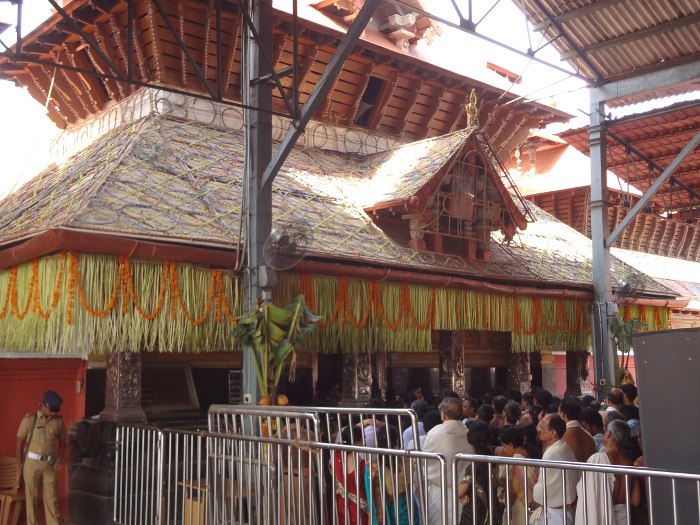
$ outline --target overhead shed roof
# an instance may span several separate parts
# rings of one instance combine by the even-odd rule
[[[676,157],[700,129],[700,104],[696,101],[691,103],[681,103],[662,109],[606,122],[607,131],[617,135],[664,170]],[[683,208],[691,209],[700,206],[700,150],[696,149],[686,157],[682,164],[675,171],[671,183],[664,184],[652,199],[656,210],[671,210],[682,213]],[[661,170],[650,172],[647,164],[638,156],[632,155],[628,157],[629,149],[610,136],[607,141],[608,145],[608,169],[614,172],[624,181],[644,192],[653,184]],[[590,151],[588,128],[579,128],[562,133],[560,137],[580,151],[588,155]],[[697,213],[683,213],[679,218],[698,223]]]
[[[605,83],[686,63],[700,59],[700,3],[695,0],[524,0],[524,5],[529,19],[534,26],[545,34],[555,48],[583,75],[596,83]],[[673,86],[644,96],[650,98],[697,89],[698,85],[686,84]],[[617,104],[629,104],[633,99],[617,100]]]

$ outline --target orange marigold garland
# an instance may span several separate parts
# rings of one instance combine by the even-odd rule
[[[17,276],[17,267],[14,267],[10,272],[10,279],[12,290],[11,294],[12,310],[18,319],[22,320],[28,313],[33,303],[33,298],[37,284],[38,278],[38,273],[35,267],[32,265],[32,274],[30,280],[28,292],[24,307],[20,311],[18,303]]]
[[[369,319],[370,312],[372,311],[373,297],[372,293],[368,294],[368,298],[366,310],[361,320],[358,322],[353,315],[351,309],[347,295],[347,287],[345,287],[345,300],[344,300],[346,315],[347,317],[355,328],[363,328],[367,323]],[[371,286],[370,291],[371,293]]]
[[[151,320],[155,318],[162,309],[164,305],[166,288],[168,284],[169,266],[172,262],[165,261],[163,267],[161,279],[161,286],[159,291],[159,295],[157,303],[153,311],[149,314],[144,313],[139,304],[134,287],[133,277],[129,262],[128,257],[124,257],[119,259],[124,261],[120,264],[121,276],[127,283],[128,299],[125,299],[125,303],[132,302],[137,313],[147,320]],[[112,299],[116,299],[116,293],[114,293]],[[115,304],[110,299],[111,305]],[[116,277],[120,280],[120,274]],[[118,288],[115,285],[115,290]]]
[[[68,289],[68,297],[66,307],[66,324],[72,324],[73,308],[77,267],[78,266],[77,257],[74,252],[69,252],[68,257],[68,268],[69,272]]]
[[[404,300],[404,291],[402,286],[400,292],[399,303],[399,307],[397,312],[395,321],[392,323],[387,319],[384,307],[382,303],[378,284],[374,280],[372,283],[372,288],[376,306],[379,316],[382,320],[387,328],[393,331],[397,329],[404,314],[405,305]]]
[[[48,320],[55,309],[58,303],[60,296],[60,292],[63,281],[63,277],[66,263],[66,252],[61,252],[60,257],[59,270],[51,301],[48,309],[45,313],[41,307],[39,288],[37,285],[34,304],[34,312],[41,316],[43,318]],[[36,259],[31,263],[36,266],[38,276],[38,267],[39,261]]]
[[[6,290],[6,291],[4,304],[2,312],[0,314],[0,319],[3,319],[7,313],[11,300],[11,292],[12,288],[11,283],[11,279]]]
[[[117,270],[117,275],[113,289],[107,304],[104,309],[99,311],[93,310],[87,302],[80,277],[78,275],[75,280],[75,284],[78,292],[79,298],[84,309],[91,315],[102,318],[114,307],[119,292],[122,288],[121,284],[124,278],[123,274],[124,272],[124,265],[120,263]]]

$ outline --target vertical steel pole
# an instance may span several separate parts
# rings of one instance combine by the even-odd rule
[[[590,200],[593,278],[593,317],[592,338],[597,397],[602,400],[614,381],[615,359],[608,333],[607,314],[607,303],[612,300],[610,272],[610,251],[605,242],[609,232],[607,187],[607,165],[605,149],[605,135],[604,120],[605,116],[604,100],[597,100],[596,90],[591,90],[591,104],[589,138],[591,166],[591,194]]]
[[[246,142],[244,170],[244,197],[243,201],[245,226],[244,231],[247,254],[245,276],[244,309],[248,312],[254,309],[262,291],[260,284],[260,268],[264,263],[262,255],[263,244],[271,229],[272,214],[271,197],[271,179],[264,184],[262,177],[272,157],[272,88],[268,83],[253,81],[269,73],[262,55],[272,56],[272,0],[247,0],[246,5],[258,36],[256,40],[248,27],[244,28],[243,35],[244,40],[243,93],[244,102],[248,108],[257,108],[257,110],[246,109],[244,113]],[[258,403],[259,389],[251,348],[245,348],[243,356],[243,381],[244,403]]]

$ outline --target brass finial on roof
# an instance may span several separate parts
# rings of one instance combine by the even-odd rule
[[[477,103],[477,97],[476,92],[473,87],[470,94],[468,110],[468,125],[475,128],[479,129],[479,111]]]

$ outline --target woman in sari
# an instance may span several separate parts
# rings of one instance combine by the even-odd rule
[[[404,457],[390,456],[376,456],[365,468],[365,489],[368,496],[372,525],[412,525],[418,521],[418,512],[413,499],[407,495],[406,479],[404,471]],[[385,424],[376,431],[376,448],[384,448],[399,449],[399,430],[393,425]],[[414,509],[409,509],[409,503],[414,505]]]
[[[528,505],[532,500],[532,492],[538,478],[538,468],[526,467],[512,464],[509,468],[510,472],[508,489],[510,493],[511,509],[511,525],[526,525],[528,516],[527,510]],[[532,458],[537,452],[530,450],[519,430],[515,428],[504,428],[498,437],[503,449],[503,455],[519,459]],[[503,478],[504,484],[508,478]]]
[[[490,469],[488,463],[475,462],[468,465],[465,473],[458,486],[458,499],[463,505],[459,525],[484,525],[489,524],[500,525],[502,514],[496,494],[496,487],[492,480],[496,469]],[[467,437],[469,442],[474,447],[476,455],[494,455],[490,445],[491,432],[488,425],[481,421],[475,420],[467,423]]]
[[[368,525],[369,511],[363,480],[363,476],[365,468],[365,462],[360,457],[359,453],[336,450],[333,454],[331,470],[335,491],[336,508],[338,525]],[[363,428],[353,425],[343,429],[341,433],[341,442],[345,445],[363,446]]]

